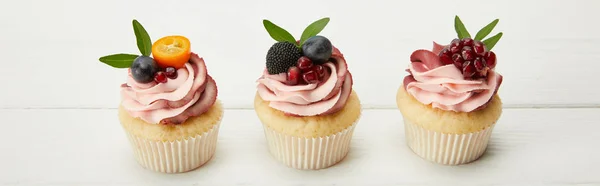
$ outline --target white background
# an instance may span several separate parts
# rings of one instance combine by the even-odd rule
[[[438,184],[537,185],[600,184],[600,166],[598,144],[599,105],[600,31],[600,1],[594,0],[526,0],[481,1],[475,0],[447,1],[414,1],[372,0],[367,1],[317,0],[287,1],[265,0],[178,0],[168,1],[146,0],[104,0],[100,1],[66,0],[2,0],[0,7],[0,81],[3,85],[0,94],[0,118],[4,118],[4,128],[0,132],[0,185],[138,185],[178,183],[182,185],[363,185]],[[353,141],[352,151],[343,163],[330,169],[314,172],[291,170],[276,163],[267,153],[260,124],[251,109],[257,79],[264,68],[265,54],[273,41],[262,26],[262,19],[268,19],[288,30],[297,38],[309,23],[326,16],[332,19],[321,34],[327,37],[344,53],[355,81],[354,88],[359,95],[365,110]],[[97,61],[100,56],[116,53],[138,53],[131,24],[132,19],[140,20],[154,41],[166,35],[185,35],[192,41],[192,49],[206,60],[209,73],[217,81],[220,99],[227,109],[215,158],[206,166],[192,173],[173,175],[156,174],[140,168],[134,160],[116,118],[116,108],[119,103],[119,85],[124,82],[126,70],[112,68]],[[456,37],[452,19],[458,13],[472,35],[495,18],[501,19],[492,34],[502,31],[504,35],[494,49],[498,57],[497,71],[505,77],[499,93],[503,100],[505,110],[492,138],[489,154],[476,163],[457,167],[447,167],[427,163],[412,154],[405,144],[401,116],[395,109],[395,94],[404,76],[411,52],[422,48],[429,49],[434,41],[445,43]]]

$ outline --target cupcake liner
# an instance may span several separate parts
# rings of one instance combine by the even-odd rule
[[[298,169],[314,169],[312,170],[327,168],[341,161],[347,154],[349,152],[352,135],[357,122],[338,133],[323,137],[310,138],[289,136],[273,130],[264,124],[264,130],[270,152],[277,160],[290,167]]]
[[[162,141],[148,140],[126,131],[127,135],[132,146],[135,158],[144,168],[159,172],[168,173],[180,173],[190,171],[199,167],[210,160],[215,152],[220,122],[212,127],[213,128],[206,132],[183,140],[171,141]]]
[[[483,130],[474,133],[458,134],[446,134],[425,129],[406,120],[404,120],[406,138],[408,145],[416,154],[425,159],[437,163],[447,165],[457,165],[469,163],[477,159],[485,152],[495,124]]]

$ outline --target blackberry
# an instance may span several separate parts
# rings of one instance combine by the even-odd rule
[[[295,66],[298,60],[302,55],[300,50],[295,44],[288,42],[278,42],[272,45],[267,54],[266,59],[266,66],[269,74],[277,74],[287,72],[290,67]]]

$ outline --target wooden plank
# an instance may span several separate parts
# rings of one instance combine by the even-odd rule
[[[259,185],[263,186],[270,185],[284,186],[289,185],[584,185],[600,185],[600,150],[596,147],[600,137],[597,132],[600,128],[598,114],[600,109],[506,109],[494,131],[488,151],[479,161],[461,166],[444,166],[430,163],[417,157],[405,144],[402,120],[398,110],[365,110],[355,132],[349,155],[340,163],[328,169],[316,171],[300,171],[286,167],[278,163],[268,154],[262,128],[253,110],[226,110],[215,156],[208,164],[192,172],[181,174],[160,174],[143,169],[135,161],[126,138],[116,118],[116,109],[83,110],[7,109],[0,111],[0,118],[4,118],[4,128],[0,132],[0,145],[2,149],[0,156],[0,185]]]

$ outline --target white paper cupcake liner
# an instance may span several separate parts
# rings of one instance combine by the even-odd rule
[[[215,151],[220,123],[217,123],[212,129],[202,134],[182,140],[172,141],[157,141],[144,139],[126,131],[127,135],[132,146],[135,158],[143,167],[154,171],[166,173],[180,173],[190,171],[199,167],[209,161],[212,157]]]
[[[321,169],[329,167],[341,161],[347,154],[349,152],[352,135],[357,122],[342,131],[328,136],[314,138],[296,137],[282,134],[264,125],[264,130],[270,153],[279,161],[288,166],[298,169]]]
[[[404,120],[406,139],[409,147],[418,155],[427,160],[437,163],[447,165],[457,165],[469,163],[477,159],[485,152],[495,124],[481,131],[472,133],[462,134],[446,134],[425,129],[406,120]]]

